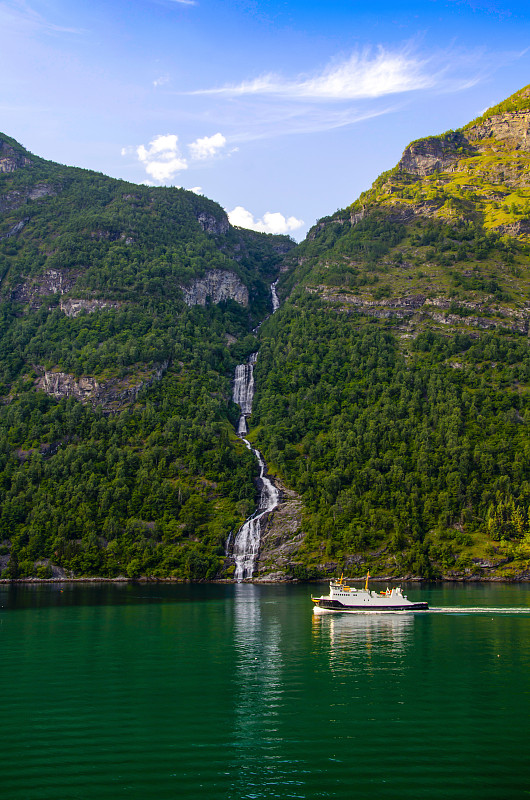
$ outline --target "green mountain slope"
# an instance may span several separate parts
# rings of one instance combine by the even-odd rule
[[[270,282],[277,277],[280,257],[295,244],[286,237],[264,235],[230,228],[225,212],[214,202],[181,189],[158,189],[133,185],[91,172],[50,163],[29,153],[12,139],[0,134],[0,567],[3,577],[60,574],[117,576],[154,575],[196,579],[218,575],[222,570],[225,539],[246,516],[254,503],[254,460],[232,431],[237,410],[230,401],[233,367],[257,347],[252,329],[270,310]]]
[[[530,574],[530,359],[527,336],[530,311],[530,88],[525,88],[462,129],[411,143],[396,168],[381,176],[355,203],[316,224],[305,241],[285,257],[288,267],[279,284],[284,307],[263,326],[252,434],[274,469],[303,498],[303,539],[286,570],[297,576],[327,575],[338,568],[361,574],[368,566],[379,574],[439,576],[521,576]]]

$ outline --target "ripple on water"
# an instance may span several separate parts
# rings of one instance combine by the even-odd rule
[[[139,798],[267,798],[343,798],[357,793],[376,797],[504,799],[525,796],[526,724],[530,708],[528,615],[513,611],[524,607],[529,593],[509,591],[503,606],[501,591],[477,592],[482,608],[476,614],[467,591],[443,597],[450,612],[377,619],[311,615],[309,587],[239,587],[227,589],[182,587],[154,591],[155,603],[145,587],[135,605],[116,603],[9,608],[0,618],[2,701],[2,793],[9,800]],[[174,602],[185,591],[197,602]]]

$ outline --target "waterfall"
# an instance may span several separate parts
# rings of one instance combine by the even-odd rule
[[[254,393],[254,385],[253,368],[257,358],[257,353],[252,353],[246,364],[241,364],[236,367],[232,400],[240,407],[241,411],[237,430],[238,436],[244,436],[247,432],[247,427],[246,418],[252,414],[252,404]]]
[[[267,467],[260,451],[251,447],[250,443],[242,437],[246,445],[255,455],[259,464],[259,472],[258,483],[259,493],[258,506],[253,515],[248,518],[236,534],[233,547],[233,555],[236,563],[235,580],[241,580],[252,577],[255,562],[259,552],[261,533],[261,521],[264,515],[271,511],[279,504],[279,493],[266,474]]]
[[[278,281],[277,279],[271,286],[271,291],[272,305],[273,313],[277,311],[280,306],[280,302],[277,293],[276,288]]]
[[[254,391],[254,381],[253,370],[259,354],[253,353],[249,358],[247,363],[238,365],[235,372],[233,392],[233,401],[240,407],[241,413],[238,423],[237,434],[254,454],[258,461],[259,466],[258,487],[259,492],[257,509],[244,523],[238,531],[233,541],[232,552],[236,566],[234,578],[239,581],[252,577],[255,563],[259,552],[261,533],[261,519],[278,505],[279,499],[279,492],[266,475],[267,467],[262,455],[258,449],[252,447],[249,441],[244,438],[248,431],[247,424],[247,417],[251,416]],[[271,291],[273,314],[279,307],[279,301],[276,294],[276,282],[271,285]],[[231,534],[226,542],[226,551],[230,550]]]

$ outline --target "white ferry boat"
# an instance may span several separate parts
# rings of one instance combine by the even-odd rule
[[[312,597],[315,613],[340,612],[356,613],[363,612],[395,612],[428,610],[428,602],[411,602],[403,593],[401,587],[396,587],[379,592],[368,589],[369,574],[368,572],[364,588],[351,587],[344,582],[343,577],[330,583],[329,595],[318,597]]]

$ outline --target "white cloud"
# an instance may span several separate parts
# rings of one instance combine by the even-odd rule
[[[219,132],[209,137],[206,136],[198,139],[189,145],[189,149],[193,160],[203,160],[215,156],[226,144],[226,138]]]
[[[352,100],[381,97],[386,95],[427,88],[434,85],[436,79],[424,71],[425,63],[410,56],[405,52],[390,52],[380,48],[377,54],[373,55],[368,51],[353,54],[346,60],[332,62],[321,72],[312,76],[299,76],[294,79],[286,79],[271,73],[236,85],[198,91],[192,94],[257,95],[270,95],[313,100]]]
[[[140,161],[144,164],[147,174],[160,183],[172,180],[177,173],[188,168],[188,164],[185,158],[183,158],[178,147],[178,136],[170,134],[156,136],[152,139],[147,149],[143,144],[136,148],[136,153]],[[124,148],[121,154],[126,154],[128,149]]]
[[[180,171],[188,169],[191,163],[198,161],[204,161],[213,157],[225,147],[227,139],[220,133],[216,133],[210,137],[206,136],[198,139],[188,145],[190,152],[190,161],[183,156],[179,149],[178,136],[174,134],[157,135],[150,141],[148,146],[142,145],[135,147],[122,147],[121,152],[122,156],[128,156],[135,155],[143,165],[149,178],[159,183],[170,182]],[[202,192],[201,187],[195,187],[192,191]]]
[[[166,74],[160,76],[153,81],[153,85],[155,88],[161,86],[165,85],[169,83],[169,76]]]
[[[201,186],[194,186],[196,187],[192,187],[189,191],[190,191],[196,194],[201,195],[203,194],[203,190]]]
[[[266,212],[262,219],[255,220],[251,212],[241,206],[237,206],[233,210],[228,212],[228,217],[231,224],[235,226],[266,233],[287,234],[298,229],[304,225],[304,221],[300,220],[293,216],[287,218],[282,214],[278,212]]]

